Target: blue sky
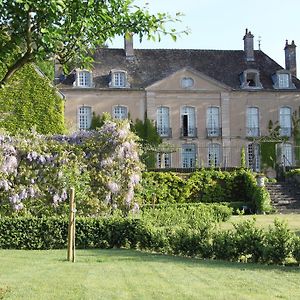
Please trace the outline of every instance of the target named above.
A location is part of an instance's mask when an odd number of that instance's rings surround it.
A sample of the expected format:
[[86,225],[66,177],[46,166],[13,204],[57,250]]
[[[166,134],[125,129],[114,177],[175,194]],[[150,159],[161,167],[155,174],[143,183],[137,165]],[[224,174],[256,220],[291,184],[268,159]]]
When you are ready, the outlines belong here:
[[[141,45],[137,39],[134,40],[134,48],[164,48],[209,49],[229,49],[236,50],[243,49],[243,36],[247,27],[254,35],[254,47],[258,50],[258,40],[261,36],[261,50],[284,67],[284,47],[286,38],[290,43],[293,39],[297,46],[297,52],[298,78],[300,75],[300,0],[253,0],[249,1],[239,0],[147,0],[136,0],[135,4],[142,5],[148,2],[150,11],[154,13],[159,11],[162,12],[167,12],[173,15],[177,12],[183,12],[182,23],[174,24],[175,28],[179,31],[188,27],[192,32],[188,35],[183,35],[175,42],[168,37],[163,37],[162,42],[151,42],[144,40]],[[108,47],[123,47],[123,38],[116,38]]]

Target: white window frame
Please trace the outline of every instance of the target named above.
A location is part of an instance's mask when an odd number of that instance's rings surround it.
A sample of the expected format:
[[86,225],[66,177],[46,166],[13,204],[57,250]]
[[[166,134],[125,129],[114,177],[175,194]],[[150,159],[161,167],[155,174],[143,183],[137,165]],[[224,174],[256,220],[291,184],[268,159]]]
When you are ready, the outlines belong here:
[[[254,69],[247,69],[242,73],[241,82],[241,88],[244,89],[261,89],[263,88],[261,83],[260,80],[260,75],[258,70]],[[253,80],[254,84],[254,85],[249,84],[249,80]]]
[[250,142],[247,146],[247,167],[252,170],[256,172],[259,172],[260,170],[260,149],[259,144],[251,143]]
[[206,113],[206,117],[207,135],[210,137],[215,137],[220,136],[220,111],[219,107],[213,106],[209,107],[208,106]]
[[127,106],[121,105],[115,105],[114,107],[113,105],[112,111],[112,115],[114,119],[123,120],[127,119],[128,117],[128,110]]
[[[196,108],[192,106],[188,106],[186,105],[181,107],[180,119],[181,129],[181,136],[184,137],[189,137],[194,138],[192,137],[197,137],[197,131],[196,122],[197,124],[196,117]],[[188,124],[183,124],[186,122]],[[184,120],[185,118],[185,122]]]
[[92,119],[92,108],[91,106],[87,106],[83,105],[78,107],[77,116],[77,125],[79,130],[86,130],[90,128]]
[[109,87],[114,88],[128,88],[130,87],[128,82],[127,79],[127,72],[123,70],[112,69],[110,73],[110,78]]
[[212,143],[208,144],[208,156],[207,158],[208,166],[213,167],[218,167],[221,165],[222,159],[222,148],[220,144],[216,143]]
[[292,108],[287,106],[281,106],[279,110],[279,120],[280,132],[280,136],[282,136],[291,137],[292,131]]
[[194,168],[196,165],[196,160],[197,156],[196,149],[196,145],[194,144],[183,144],[181,150],[181,160],[182,168]]
[[158,134],[162,137],[169,137],[171,136],[170,127],[170,111],[169,107],[163,106],[159,106],[157,109],[157,120],[156,125]]
[[160,168],[171,168],[172,162],[172,158],[171,153],[157,153],[157,167]]
[[246,135],[249,137],[257,137],[260,135],[259,116],[259,108],[257,107],[247,107],[246,112]]
[[293,164],[293,147],[291,143],[280,143],[282,144],[277,144],[277,154],[281,165],[285,167],[288,166],[292,166]]
[[285,73],[282,73],[277,75],[278,77],[278,86],[280,89],[289,88],[290,84],[289,83],[290,81],[289,74]]
[[74,85],[77,87],[84,88],[88,88],[92,87],[93,83],[93,79],[92,72],[87,70],[76,69],[76,81],[75,79]]

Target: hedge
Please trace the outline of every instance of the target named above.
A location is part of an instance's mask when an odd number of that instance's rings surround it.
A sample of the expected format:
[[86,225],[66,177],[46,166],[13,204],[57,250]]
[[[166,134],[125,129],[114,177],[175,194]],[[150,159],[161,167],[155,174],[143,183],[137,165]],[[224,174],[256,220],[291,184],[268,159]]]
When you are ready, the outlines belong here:
[[[213,226],[206,225],[196,228],[187,226],[167,227],[157,227],[143,219],[113,217],[109,218],[85,218],[76,219],[76,247],[84,249],[91,248],[102,248],[123,247],[172,254],[205,258],[223,259],[233,261],[245,261],[281,264],[291,258],[300,263],[300,239],[288,229],[287,225],[278,221],[267,231],[263,231],[255,227],[255,222],[248,220],[235,226],[235,230],[218,230]],[[66,218],[54,217],[50,218],[24,217],[1,217],[0,222],[0,249],[44,249],[65,248],[68,223]]]

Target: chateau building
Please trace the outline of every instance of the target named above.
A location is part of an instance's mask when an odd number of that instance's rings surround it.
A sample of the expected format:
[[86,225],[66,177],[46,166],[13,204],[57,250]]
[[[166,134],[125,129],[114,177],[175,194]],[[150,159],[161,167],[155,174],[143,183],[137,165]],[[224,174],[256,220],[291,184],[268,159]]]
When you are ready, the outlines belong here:
[[[240,166],[242,149],[244,149],[247,165],[257,171],[265,167],[262,161],[262,143],[268,141],[273,143],[276,153],[274,164],[296,165],[298,161],[296,152],[297,141],[293,126],[299,116],[300,100],[300,82],[296,76],[296,45],[287,41],[284,49],[286,67],[282,67],[261,50],[254,50],[253,35],[248,29],[243,37],[244,50],[205,50],[171,49],[134,49],[132,39],[124,41],[124,49],[101,48],[97,50],[94,56],[94,68],[90,70],[76,69],[57,85],[66,98],[65,116],[71,129],[87,130],[91,123],[92,113],[101,114],[108,111],[116,119],[130,118],[143,120],[145,116],[154,122],[160,136],[174,146],[175,152],[157,153],[157,167],[175,168],[188,168],[206,166],[234,167]],[[271,140],[275,135],[277,140]]]

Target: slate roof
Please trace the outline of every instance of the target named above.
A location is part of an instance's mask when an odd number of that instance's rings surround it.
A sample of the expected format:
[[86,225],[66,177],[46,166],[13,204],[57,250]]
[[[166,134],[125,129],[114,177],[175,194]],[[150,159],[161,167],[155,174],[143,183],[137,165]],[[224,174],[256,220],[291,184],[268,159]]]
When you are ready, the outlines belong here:
[[[206,75],[228,86],[234,90],[240,90],[240,74],[247,69],[255,69],[260,71],[260,80],[264,90],[273,89],[272,75],[283,68],[262,51],[258,50],[254,50],[255,62],[246,62],[245,57],[245,52],[242,50],[202,50],[180,49],[134,49],[134,58],[131,60],[126,59],[124,49],[102,48],[97,50],[94,56],[95,61],[93,73],[95,86],[97,88],[108,88],[110,70],[115,69],[127,71],[129,81],[131,88],[143,89],[152,84],[169,76],[175,72],[185,68],[193,69]],[[300,89],[300,80],[294,77],[293,81],[297,89]]]

